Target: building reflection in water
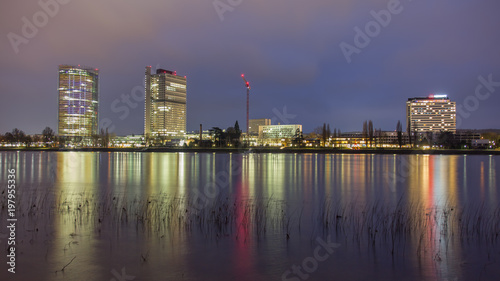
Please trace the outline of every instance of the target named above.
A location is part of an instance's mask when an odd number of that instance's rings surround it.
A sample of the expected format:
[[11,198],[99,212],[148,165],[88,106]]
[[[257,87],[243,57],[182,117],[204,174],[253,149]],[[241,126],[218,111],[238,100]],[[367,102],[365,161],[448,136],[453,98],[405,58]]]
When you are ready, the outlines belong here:
[[[440,228],[448,222],[444,215],[433,216],[437,210],[457,209],[482,204],[493,208],[499,204],[495,156],[392,155],[334,154],[234,154],[212,153],[107,153],[85,152],[29,153],[10,152],[0,154],[0,177],[4,178],[7,167],[16,167],[20,181],[30,190],[48,192],[47,197],[56,203],[55,213],[45,225],[51,238],[46,253],[46,261],[52,269],[68,263],[75,256],[79,257],[74,261],[79,273],[95,280],[110,279],[109,273],[112,268],[120,266],[112,263],[112,257],[134,254],[136,258],[149,253],[151,259],[162,262],[142,276],[163,271],[161,264],[172,264],[173,276],[183,271],[195,271],[201,260],[193,253],[204,247],[212,249],[205,236],[194,233],[193,229],[170,228],[160,221],[152,221],[141,228],[118,219],[114,224],[100,224],[96,217],[85,215],[85,205],[87,201],[97,206],[118,206],[118,214],[122,215],[137,203],[147,209],[159,206],[158,212],[166,212],[166,206],[174,206],[181,217],[196,197],[195,190],[203,194],[208,186],[217,186],[214,200],[228,200],[235,203],[235,237],[215,240],[226,245],[217,251],[224,251],[228,269],[235,277],[253,274],[263,259],[272,263],[287,257],[289,249],[297,246],[270,230],[278,225],[269,225],[265,240],[256,235],[255,220],[248,208],[264,208],[266,202],[274,202],[274,206],[266,216],[279,216],[273,211],[282,212],[284,217],[294,217],[297,230],[297,216],[302,215],[302,227],[315,234],[312,230],[320,209],[328,202],[361,206],[379,205],[390,208],[401,202],[412,212],[411,206],[420,206],[428,215],[425,234],[428,239],[421,244],[417,234],[408,241],[414,253],[421,249],[414,266],[421,270],[421,276],[430,279],[440,279],[460,271],[460,257],[464,254],[461,246],[445,240]],[[256,245],[265,245],[265,254],[260,248]],[[415,216],[423,215],[415,210]],[[132,222],[134,214],[128,214]]]
[[102,270],[98,262],[100,253],[99,241],[93,238],[98,226],[94,221],[94,216],[88,217],[84,211],[92,208],[92,203],[99,200],[97,196],[100,191],[99,174],[99,153],[58,152],[56,157],[57,175],[54,184],[54,193],[56,205],[55,213],[50,224],[53,228],[51,245],[47,252],[47,261],[53,268],[62,267],[76,257],[74,261],[75,270],[73,274],[87,277],[91,279],[102,278]]
[[488,171],[489,187],[489,195],[488,197],[492,206],[494,206],[495,202],[495,198],[497,198],[498,190],[497,191],[496,180],[496,179],[495,158],[491,155],[489,157],[489,167]]

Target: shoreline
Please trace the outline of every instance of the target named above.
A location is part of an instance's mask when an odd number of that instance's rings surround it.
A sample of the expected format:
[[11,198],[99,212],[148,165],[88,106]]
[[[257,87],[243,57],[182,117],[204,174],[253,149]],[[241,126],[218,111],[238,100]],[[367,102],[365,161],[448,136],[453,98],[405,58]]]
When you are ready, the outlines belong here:
[[49,148],[7,148],[1,147],[0,151],[4,152],[11,151],[55,152],[137,152],[152,153],[156,152],[167,153],[175,153],[179,152],[186,153],[268,153],[293,153],[308,154],[312,153],[317,154],[390,154],[397,154],[406,155],[410,154],[427,155],[500,155],[500,150],[467,150],[447,149],[437,150],[429,149],[425,150],[419,149],[361,149],[357,150],[334,148],[287,148],[283,149],[277,148],[193,148],[85,148],[71,149]]

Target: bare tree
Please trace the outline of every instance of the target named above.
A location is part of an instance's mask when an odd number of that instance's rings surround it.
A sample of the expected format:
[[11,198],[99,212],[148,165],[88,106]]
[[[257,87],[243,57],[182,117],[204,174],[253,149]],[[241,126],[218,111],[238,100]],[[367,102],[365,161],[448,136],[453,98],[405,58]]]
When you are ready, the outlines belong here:
[[7,132],[4,136],[4,140],[9,143],[14,143],[15,141],[15,139],[12,133],[11,132]]
[[325,147],[326,143],[327,136],[326,123],[323,124],[322,133],[322,139],[323,147]]
[[402,147],[403,143],[403,130],[401,122],[398,119],[397,128],[396,126],[397,136],[397,140],[400,148]]
[[327,136],[328,141],[331,137],[331,133],[330,126],[328,123],[326,132]]
[[364,121],[363,124],[362,136],[366,145],[367,145],[368,130],[367,125],[367,121]]
[[398,119],[397,127],[396,125],[397,136],[397,140],[400,148],[401,148],[403,143],[402,136],[402,126],[400,121]]
[[53,130],[49,127],[46,127],[42,132],[43,138],[43,142],[47,143],[52,142],[55,138],[55,134]]
[[375,147],[377,147],[381,144],[382,136],[382,131],[380,127],[379,129],[375,129],[374,137]]
[[374,129],[372,120],[369,120],[368,127],[368,134],[370,145],[370,147],[373,147],[374,133]]
[[12,133],[11,133],[13,137],[15,142],[24,142],[24,141],[26,137],[26,133],[25,135],[24,131],[18,129],[18,128],[14,128],[16,129],[13,129]]
[[32,137],[29,135],[25,135],[25,136],[22,141],[25,145],[26,147],[30,147],[30,146],[33,141]]

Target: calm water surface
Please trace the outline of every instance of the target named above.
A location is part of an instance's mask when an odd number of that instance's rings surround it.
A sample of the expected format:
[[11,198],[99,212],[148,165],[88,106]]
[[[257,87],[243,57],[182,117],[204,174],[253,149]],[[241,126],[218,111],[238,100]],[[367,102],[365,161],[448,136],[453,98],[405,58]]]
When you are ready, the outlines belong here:
[[[6,250],[7,220],[5,198],[8,169],[16,169],[17,185],[17,262],[15,275],[7,273],[6,254],[1,255],[0,280],[498,280],[500,251],[498,245],[500,193],[496,176],[500,171],[496,164],[498,156],[376,155],[169,153],[19,152],[0,152],[0,173],[2,198],[0,244]],[[329,253],[320,241],[336,243]],[[63,271],[59,271],[73,259]]]

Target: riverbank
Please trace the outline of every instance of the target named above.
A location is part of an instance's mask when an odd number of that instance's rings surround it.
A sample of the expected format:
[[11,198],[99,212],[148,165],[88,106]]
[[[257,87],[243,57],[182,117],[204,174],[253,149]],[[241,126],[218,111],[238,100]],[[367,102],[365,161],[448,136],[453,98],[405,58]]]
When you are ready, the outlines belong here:
[[309,153],[332,154],[412,154],[435,155],[500,155],[500,150],[488,150],[472,149],[468,150],[446,149],[434,150],[430,149],[359,149],[355,150],[351,149],[329,148],[286,148],[282,149],[278,148],[195,148],[175,148],[156,147],[152,148],[79,148],[75,149],[49,148],[0,148],[0,151],[37,151],[42,152],[61,151],[98,152],[144,152],[148,153],[161,152],[168,152],[173,153],[177,152],[192,153],[194,152],[199,153],[298,153],[305,154]]

